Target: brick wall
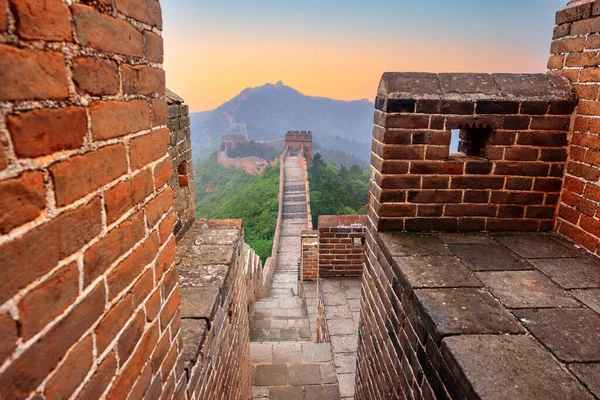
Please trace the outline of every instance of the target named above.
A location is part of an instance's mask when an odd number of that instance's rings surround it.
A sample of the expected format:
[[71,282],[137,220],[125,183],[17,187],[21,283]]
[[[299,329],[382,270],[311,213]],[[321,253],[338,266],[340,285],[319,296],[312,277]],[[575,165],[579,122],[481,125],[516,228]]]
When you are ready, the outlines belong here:
[[318,231],[310,231],[306,230],[301,232],[301,259],[300,263],[301,271],[301,276],[303,281],[315,281],[318,277],[318,268],[319,248]]
[[171,172],[167,146],[169,141],[161,33],[162,25],[160,4],[155,0],[92,3],[54,1],[40,2],[28,1],[0,2],[0,69],[3,81],[0,91],[0,283],[0,398],[25,399],[35,392],[45,398],[67,398],[76,393],[80,398],[98,398],[104,393],[108,398],[123,399],[130,393],[137,398],[148,390],[169,397],[182,375],[174,369],[171,354],[181,353],[176,282],[172,205],[173,193],[167,183]]
[[301,151],[304,155],[308,163],[310,164],[312,157],[312,131],[287,131],[285,138],[285,142],[286,146],[292,151]]
[[318,273],[319,277],[352,276],[360,277],[362,273],[364,250],[366,215],[354,215],[352,216],[319,216],[318,231],[319,248]]
[[598,54],[600,50],[600,2],[591,1],[561,11],[556,14],[556,26],[551,47],[552,54],[548,63],[549,73],[567,77],[573,84],[579,97],[569,149],[569,157],[564,180],[564,189],[561,196],[558,217],[558,233],[577,242],[596,255],[600,255],[600,121],[600,103],[599,99],[600,79]]
[[189,110],[188,106],[184,104],[184,100],[172,92],[167,89],[168,117],[167,125],[170,131],[170,140],[168,150],[171,160],[171,176],[169,180],[169,186],[172,188],[174,196],[174,203],[173,208],[176,213],[177,217],[174,228],[175,237],[179,237],[192,225],[196,218],[195,211],[193,169],[191,142],[191,136]]
[[252,280],[250,260],[257,256],[243,242],[242,221],[212,221],[198,220],[178,243],[176,263],[180,274],[179,281],[181,292],[181,323],[183,351],[181,363],[185,378],[181,385],[181,391],[187,390],[188,399],[250,399],[251,373],[249,346],[250,340],[249,331],[248,304],[250,297],[248,281]]
[[[565,78],[547,75],[386,73],[382,77],[376,101],[372,153],[370,216],[378,230],[505,231],[510,230],[543,231],[552,230],[566,161],[570,119],[577,100],[570,84]],[[450,155],[451,130],[461,129],[460,154]]]

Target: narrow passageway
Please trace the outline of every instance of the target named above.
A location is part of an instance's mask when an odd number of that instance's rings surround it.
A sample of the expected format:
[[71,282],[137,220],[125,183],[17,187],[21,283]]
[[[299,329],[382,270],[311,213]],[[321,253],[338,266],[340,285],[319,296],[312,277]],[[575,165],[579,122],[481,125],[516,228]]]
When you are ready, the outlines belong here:
[[319,344],[311,342],[308,315],[305,301],[299,295],[299,280],[300,234],[307,226],[307,214],[305,184],[299,156],[291,154],[286,158],[284,166],[285,175],[281,234],[278,252],[277,268],[273,275],[269,295],[251,305],[250,314],[251,344],[251,359],[253,366],[253,399],[287,400],[300,399],[313,400],[340,399],[330,343]]

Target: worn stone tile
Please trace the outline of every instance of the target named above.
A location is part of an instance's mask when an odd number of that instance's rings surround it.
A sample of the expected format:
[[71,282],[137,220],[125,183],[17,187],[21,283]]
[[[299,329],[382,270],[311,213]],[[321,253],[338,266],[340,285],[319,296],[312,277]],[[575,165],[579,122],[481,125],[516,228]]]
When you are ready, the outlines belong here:
[[483,272],[477,274],[478,278],[485,284],[495,297],[499,299],[503,305],[509,308],[533,308],[556,307],[579,307],[580,303],[562,289],[556,286],[553,282],[538,271],[498,271],[496,272]]
[[439,237],[442,242],[446,244],[485,244],[494,243],[494,239],[490,235],[486,234],[474,234],[452,233],[446,234],[440,234]]
[[280,339],[280,329],[250,329],[250,340],[259,342],[262,341],[271,341]]
[[345,305],[333,306],[325,306],[325,312],[326,318],[330,319],[347,318],[351,315],[351,311],[347,304],[343,304]]
[[600,361],[600,315],[587,308],[577,309],[553,309],[519,310],[513,312],[531,332],[531,333],[554,353],[556,357],[565,362],[583,362]]
[[569,365],[569,368],[584,384],[596,397],[600,398],[600,363],[592,363],[588,364],[573,364]]
[[330,292],[325,292],[324,294],[324,298],[323,300],[325,305],[343,305],[347,303],[347,299],[343,291],[341,292],[336,292],[338,293]]
[[[273,319],[275,320],[271,320],[267,321],[270,322],[270,328],[271,328],[277,329],[288,328],[288,320],[284,319]],[[257,328],[260,326],[256,325]]]
[[348,373],[356,373],[356,365],[357,359],[356,354],[346,355],[348,354],[334,354],[334,363],[336,367],[337,374]]
[[332,356],[331,347],[329,343],[303,343],[302,346],[303,358],[303,362],[327,362],[331,360]]
[[350,397],[354,396],[355,392],[355,382],[356,376],[353,372],[349,374],[338,374],[338,379],[340,394],[343,397]]
[[333,384],[337,383],[337,376],[335,367],[333,362],[328,362],[330,363],[320,364],[321,382],[321,383],[326,384]]
[[281,363],[298,362],[302,362],[302,349],[301,344],[297,343],[279,343],[273,345],[272,355],[273,359],[273,363]]
[[351,335],[355,333],[354,328],[354,323],[352,318],[348,318],[344,319],[327,319],[327,323],[329,330],[329,335]]
[[570,293],[575,296],[579,300],[587,306],[593,310],[600,314],[600,289],[589,289],[585,290],[574,290]]
[[449,248],[459,257],[462,262],[474,271],[512,270],[522,270],[533,269],[529,264],[513,254],[512,252],[502,245],[494,243],[495,244],[467,244],[449,245]]
[[344,290],[347,298],[350,299],[360,299],[361,297],[361,287],[359,286],[352,286],[350,287],[345,287]]
[[181,333],[184,345],[183,350],[184,356],[184,361],[194,363],[197,359],[200,349],[200,345],[203,341],[207,330],[207,324],[205,320],[187,319],[183,319],[181,322]]
[[279,328],[279,326],[275,326],[271,323],[275,321],[269,320],[258,319],[254,319],[250,321],[250,325],[251,329],[262,329]]
[[443,339],[442,353],[453,373],[461,384],[467,398],[503,400],[532,400],[536,399],[553,400],[578,400],[589,399],[580,388],[575,379],[561,368],[548,351],[541,346],[531,337],[524,335],[462,335],[449,337]]
[[305,386],[305,400],[339,400],[340,396],[339,389],[337,385],[320,385],[316,386]]
[[180,287],[181,307],[180,306],[181,318],[211,318],[216,309],[219,295],[219,287]]
[[272,344],[266,344],[251,342],[250,345],[250,357],[251,363],[273,363],[273,357]]
[[320,370],[320,364],[307,364],[297,363],[288,365],[288,381],[290,385],[294,385],[298,386],[305,385],[317,385],[321,383]]
[[304,400],[304,388],[301,386],[285,386],[281,387],[270,387],[270,400]]
[[320,280],[321,289],[322,289],[323,293],[337,293],[342,292],[343,288],[342,287],[341,281],[340,281],[336,279],[324,279]]
[[447,255],[451,255],[451,253],[445,245],[441,241],[437,235],[430,235],[406,233],[398,233],[382,232],[379,236],[383,242],[384,248],[388,251],[391,256],[402,256],[419,255],[424,256]]
[[270,387],[266,386],[253,386],[252,389],[252,398],[254,399],[269,398],[270,391]]
[[354,334],[350,335],[330,336],[332,349],[334,353],[342,353],[357,352],[358,344],[358,337]]
[[360,289],[362,282],[362,281],[361,277],[344,277],[342,278],[338,278],[341,280],[342,284],[346,291],[350,288],[354,287]]
[[523,329],[516,319],[492,297],[490,293],[483,289],[471,288],[457,288],[455,289],[419,289],[414,292],[419,304],[419,313],[429,331],[438,342],[445,336],[455,334],[501,333],[523,333]]
[[412,256],[408,257],[398,257],[393,259],[406,281],[414,288],[453,287],[473,287],[482,286],[481,282],[476,278],[470,270],[455,257],[451,256],[423,257],[421,256],[417,257]]
[[288,372],[287,365],[283,364],[260,364],[256,366],[254,381],[254,386],[283,386],[287,385],[288,381]]
[[361,300],[359,299],[348,299],[348,304],[352,312],[360,312],[361,302]]
[[553,258],[576,257],[578,253],[573,249],[567,247],[560,241],[554,237],[549,235],[541,235],[530,234],[526,235],[522,235],[500,236],[495,238],[518,255],[526,259],[535,258]]
[[284,329],[280,329],[280,339],[285,341],[289,340],[293,341],[298,339],[298,329],[296,328],[288,328]]
[[600,262],[587,258],[575,258],[553,259],[544,259],[530,260],[530,263],[565,289],[573,289],[600,288]]

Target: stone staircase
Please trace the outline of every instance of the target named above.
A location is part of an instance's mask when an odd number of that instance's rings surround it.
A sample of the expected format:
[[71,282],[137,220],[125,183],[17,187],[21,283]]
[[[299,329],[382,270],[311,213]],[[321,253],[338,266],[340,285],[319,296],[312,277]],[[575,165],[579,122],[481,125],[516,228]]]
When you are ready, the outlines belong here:
[[281,234],[279,246],[277,268],[273,276],[270,290],[268,296],[252,304],[250,309],[251,361],[253,365],[253,398],[257,399],[314,400],[340,399],[339,390],[330,344],[326,343],[320,344],[312,343],[306,303],[299,295],[299,278],[300,232],[306,228],[307,215],[305,185],[298,155],[289,155],[286,160],[284,166],[285,175]]

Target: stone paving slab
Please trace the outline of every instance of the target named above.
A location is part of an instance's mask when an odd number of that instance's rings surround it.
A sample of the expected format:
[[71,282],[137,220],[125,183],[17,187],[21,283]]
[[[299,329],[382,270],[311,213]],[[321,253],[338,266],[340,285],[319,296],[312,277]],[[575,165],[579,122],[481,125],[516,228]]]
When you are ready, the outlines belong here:
[[400,266],[400,270],[410,287],[415,288],[459,287],[480,287],[484,285],[474,276],[472,271],[460,262],[458,258],[451,256],[430,257],[426,256],[411,256],[407,257],[395,257],[394,261]]
[[512,270],[530,270],[534,268],[514,254],[507,248],[500,244],[492,243],[490,244],[459,244],[449,245],[450,250],[458,256],[462,262],[475,271]]
[[569,368],[585,385],[596,397],[600,398],[600,363],[592,363],[588,364],[573,364],[569,365]]
[[600,288],[600,261],[589,259],[591,258],[570,258],[564,259],[548,258],[546,259],[529,260],[530,263],[562,287],[566,289]]
[[563,258],[576,257],[580,253],[575,250],[572,245],[560,239],[553,235],[541,234],[516,234],[508,236],[500,236],[495,239],[504,244],[509,249],[524,259],[547,258]]

